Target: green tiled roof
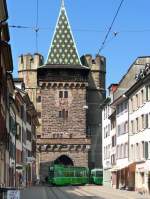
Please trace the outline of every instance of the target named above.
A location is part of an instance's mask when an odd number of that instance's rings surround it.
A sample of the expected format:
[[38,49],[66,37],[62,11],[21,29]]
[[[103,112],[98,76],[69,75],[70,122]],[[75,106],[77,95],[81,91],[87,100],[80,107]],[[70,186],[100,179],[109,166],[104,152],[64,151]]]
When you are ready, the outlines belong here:
[[81,65],[80,58],[79,58],[75,43],[73,37],[67,16],[67,14],[63,2],[62,4],[59,15],[55,30],[54,34],[50,48],[47,59],[46,64],[53,65],[51,64],[60,65]]

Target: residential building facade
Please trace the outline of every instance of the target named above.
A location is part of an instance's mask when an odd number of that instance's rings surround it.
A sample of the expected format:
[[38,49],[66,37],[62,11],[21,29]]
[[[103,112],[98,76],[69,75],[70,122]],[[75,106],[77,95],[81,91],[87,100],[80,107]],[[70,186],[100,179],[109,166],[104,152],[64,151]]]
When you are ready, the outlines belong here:
[[0,3],[1,3],[0,10],[0,57],[0,130],[1,128],[0,137],[0,186],[9,186],[9,119],[8,115],[9,107],[9,99],[7,95],[7,73],[8,71],[12,72],[13,68],[12,59],[11,48],[8,42],[9,42],[10,38],[9,34],[8,23],[7,25],[8,14],[6,2],[7,1],[3,0]]
[[131,87],[127,93],[128,98],[129,102],[129,144],[130,142],[129,148],[130,146],[129,159],[130,163],[134,164],[134,176],[136,177],[131,179],[132,184],[134,184],[135,188],[135,190],[145,192],[149,192],[150,190],[150,140],[149,136],[150,128],[150,90],[150,63],[149,63],[145,65],[145,69],[141,71],[138,75],[140,77],[135,84]]
[[[115,159],[112,164],[112,158],[111,161],[111,185],[116,188],[135,190],[144,192],[148,192],[150,187],[149,166],[149,140],[148,136],[149,128],[149,98],[150,94],[149,85],[149,79],[150,57],[139,57],[131,66],[127,72],[120,81],[114,94],[113,100],[103,107],[103,114],[104,116],[104,111],[108,105],[115,110],[114,113],[109,116],[110,123],[112,131],[112,126],[115,126],[114,130],[114,136],[116,133],[116,140],[114,144],[114,139],[112,139],[112,144],[110,149],[111,153],[114,149],[113,146],[117,146],[116,147],[114,155]],[[106,149],[107,141],[110,143],[109,135],[107,139],[106,141],[106,137],[103,137],[103,151],[104,159],[103,157],[104,175],[104,183],[106,176],[105,178],[106,163],[105,159],[107,158],[106,151],[104,153],[104,146]],[[109,123],[109,121],[106,122],[103,117],[103,126],[107,123]],[[115,125],[113,125],[113,121],[115,121]],[[105,131],[103,127],[103,135]],[[110,135],[112,132],[110,130]]]
[[114,92],[116,91],[118,84],[113,84],[109,86],[108,91],[109,89],[109,94],[102,106],[102,142],[103,162],[103,176],[104,180],[103,182],[104,186],[112,186],[116,185],[116,177],[115,173],[112,172],[112,168],[115,164],[116,166],[116,114],[115,109],[110,106],[113,100]]

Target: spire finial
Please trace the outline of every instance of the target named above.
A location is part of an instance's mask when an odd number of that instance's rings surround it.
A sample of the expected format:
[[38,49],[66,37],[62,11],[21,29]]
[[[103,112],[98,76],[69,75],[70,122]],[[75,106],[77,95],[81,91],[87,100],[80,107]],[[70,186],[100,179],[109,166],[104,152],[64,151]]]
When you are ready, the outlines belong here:
[[65,6],[64,1],[65,0],[61,0],[61,7],[64,7]]

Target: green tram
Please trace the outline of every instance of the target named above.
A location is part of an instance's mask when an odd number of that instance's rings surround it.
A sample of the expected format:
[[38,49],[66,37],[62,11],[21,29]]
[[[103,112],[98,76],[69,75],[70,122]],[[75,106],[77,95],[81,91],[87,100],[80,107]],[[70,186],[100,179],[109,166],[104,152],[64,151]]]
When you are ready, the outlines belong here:
[[90,183],[98,185],[103,185],[103,169],[97,168],[91,170],[90,179]]
[[67,185],[84,185],[88,183],[89,181],[89,172],[88,168],[84,167],[75,167],[71,166],[57,165],[53,164],[55,165],[49,167],[49,173],[48,182],[49,184],[62,186]]

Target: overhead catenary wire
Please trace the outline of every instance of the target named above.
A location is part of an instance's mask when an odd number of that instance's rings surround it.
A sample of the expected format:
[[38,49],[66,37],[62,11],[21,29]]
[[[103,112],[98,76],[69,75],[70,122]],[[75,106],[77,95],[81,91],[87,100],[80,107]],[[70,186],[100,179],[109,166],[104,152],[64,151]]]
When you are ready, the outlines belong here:
[[98,54],[100,54],[100,53],[104,47],[107,39],[111,31],[115,21],[117,17],[122,5],[124,1],[125,0],[121,0],[121,1],[117,10],[111,24],[109,28],[103,41],[99,50],[98,49]]
[[[125,29],[114,31],[113,30],[109,32],[114,34],[116,33],[120,34],[121,33],[137,33],[150,32],[150,28],[147,28],[143,29]],[[86,29],[74,28],[71,30],[79,32],[90,32],[101,33],[99,32],[103,33],[107,31],[106,30],[94,29]],[[29,29],[33,31],[35,31],[36,27],[35,26],[31,26],[15,25],[9,25],[10,28],[23,29]],[[44,31],[53,30],[53,28],[47,27],[38,27],[39,32],[40,31]]]

